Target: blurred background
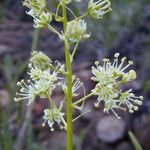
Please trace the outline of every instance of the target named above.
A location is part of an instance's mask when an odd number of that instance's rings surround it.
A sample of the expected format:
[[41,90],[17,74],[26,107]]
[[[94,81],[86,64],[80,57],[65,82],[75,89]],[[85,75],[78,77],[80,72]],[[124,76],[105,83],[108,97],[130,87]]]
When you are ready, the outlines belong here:
[[[90,113],[83,115],[84,116],[74,123],[74,144],[75,150],[135,150],[127,132],[132,131],[140,143],[144,150],[150,150],[150,66],[150,0],[111,0],[113,11],[105,16],[102,20],[93,20],[89,18],[87,20],[88,29],[92,34],[90,39],[81,42],[80,46],[73,65],[74,73],[78,75],[85,84],[87,94],[94,86],[94,83],[90,80],[91,74],[91,67],[96,60],[100,61],[105,57],[113,57],[115,52],[120,52],[121,56],[127,56],[130,60],[134,61],[134,68],[138,74],[138,78],[128,86],[123,88],[128,88],[132,87],[137,95],[144,95],[144,100],[143,105],[135,114],[129,114],[122,111],[118,112],[122,119],[118,120],[113,116],[102,113],[102,108],[97,110],[91,107],[95,100],[87,101],[83,111],[91,109]],[[0,0],[0,150],[65,150],[66,137],[65,132],[58,129],[54,133],[50,132],[48,127],[43,128],[41,125],[42,121],[43,111],[47,106],[47,102],[37,99],[32,108],[23,103],[15,104],[13,100],[17,89],[16,82],[21,79],[27,77],[27,65],[30,55],[31,49],[35,48],[35,47],[32,41],[35,34],[39,34],[40,38],[38,44],[38,49],[44,52],[54,60],[56,59],[64,63],[64,58],[63,43],[57,37],[57,36],[45,29],[38,31],[34,34],[33,22],[31,17],[25,14],[26,8],[22,7],[22,0]],[[86,9],[88,0],[81,0],[84,2],[78,3],[73,2],[71,6],[77,15],[83,14]],[[49,7],[52,11],[56,9],[57,3],[55,0],[49,0]],[[56,28],[61,29],[61,25],[60,25],[54,21],[52,23]],[[59,99],[62,95],[57,93],[55,94],[53,99]],[[78,115],[80,112],[76,111],[74,115]]]

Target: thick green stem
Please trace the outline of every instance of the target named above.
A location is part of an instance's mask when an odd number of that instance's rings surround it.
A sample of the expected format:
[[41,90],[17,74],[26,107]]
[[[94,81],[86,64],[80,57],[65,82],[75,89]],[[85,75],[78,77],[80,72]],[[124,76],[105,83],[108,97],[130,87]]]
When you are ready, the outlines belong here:
[[73,144],[73,117],[72,102],[72,66],[70,57],[69,46],[67,40],[65,43],[65,51],[66,59],[67,73],[68,71],[67,80],[67,90],[68,88],[67,93],[67,109],[66,107],[67,115],[67,150],[72,150]]
[[[71,61],[70,46],[69,42],[66,39],[65,41],[65,56],[66,60],[67,74],[67,105],[66,109],[67,115],[67,150],[73,150],[73,116],[72,99],[72,65]],[[64,4],[62,5],[63,15],[63,20],[64,32],[65,32],[67,24],[67,18],[66,5]]]

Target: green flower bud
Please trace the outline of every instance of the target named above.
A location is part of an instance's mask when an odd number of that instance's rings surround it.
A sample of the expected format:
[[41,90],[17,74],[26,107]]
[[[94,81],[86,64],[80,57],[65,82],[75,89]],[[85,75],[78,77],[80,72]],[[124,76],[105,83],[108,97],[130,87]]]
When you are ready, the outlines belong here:
[[92,0],[90,0],[89,4],[88,5],[88,12],[91,17],[96,19],[100,19],[103,18],[103,15],[110,11],[111,11],[110,5],[111,7],[111,2],[108,0],[99,0],[95,2]]
[[39,17],[40,18],[35,18],[34,21],[34,27],[37,28],[42,28],[48,25],[52,20],[52,14],[43,12]]
[[137,76],[136,77],[136,72],[133,70],[131,70],[123,76],[122,80],[124,83],[129,82],[135,80]]
[[31,56],[30,62],[36,67],[42,70],[45,70],[49,68],[49,64],[51,63],[51,59],[43,53],[41,52],[33,51],[32,54],[32,58]]
[[66,38],[73,43],[78,42],[83,39],[85,38],[89,38],[90,34],[86,34],[87,27],[85,21],[83,20],[76,20],[69,22],[67,25],[67,26],[65,34]]

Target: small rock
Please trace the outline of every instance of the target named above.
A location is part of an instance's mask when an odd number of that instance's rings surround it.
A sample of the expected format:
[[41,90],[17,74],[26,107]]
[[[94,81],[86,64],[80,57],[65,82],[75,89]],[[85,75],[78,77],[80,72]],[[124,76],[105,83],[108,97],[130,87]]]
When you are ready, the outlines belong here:
[[126,127],[126,125],[124,121],[120,119],[119,120],[112,116],[107,116],[109,117],[105,117],[101,119],[100,119],[96,127],[96,130],[97,138],[105,142],[109,143],[113,143],[119,140],[120,139],[122,139],[124,135]]

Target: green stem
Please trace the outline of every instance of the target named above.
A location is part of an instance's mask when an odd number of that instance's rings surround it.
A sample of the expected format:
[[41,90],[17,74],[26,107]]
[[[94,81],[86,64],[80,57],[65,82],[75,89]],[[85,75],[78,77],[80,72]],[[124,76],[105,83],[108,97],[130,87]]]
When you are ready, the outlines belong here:
[[67,77],[67,109],[66,107],[67,111],[66,109],[67,113],[67,150],[72,150],[73,146],[73,117],[72,102],[72,66],[70,57],[69,46],[68,41],[65,41],[65,52],[66,58],[67,74],[68,72]]
[[82,102],[92,96],[93,96],[93,93],[91,93],[82,98],[73,103],[73,106],[78,104]]
[[58,72],[64,76],[66,76],[66,73],[56,68],[50,64],[49,67],[53,70]]
[[64,39],[63,35],[60,34],[55,28],[50,25],[47,26],[49,30],[55,33],[59,36],[60,39]]
[[79,45],[79,42],[77,42],[72,53],[72,61],[73,59],[73,58],[76,52]]
[[88,12],[79,17],[74,20],[79,20],[84,18],[88,16]]
[[[66,109],[67,115],[67,150],[73,150],[73,116],[72,99],[72,67],[70,51],[70,45],[68,41],[66,39],[65,41],[65,56],[66,60],[67,74],[67,105]],[[67,18],[66,5],[64,4],[62,5],[63,17],[63,21],[64,33],[66,30],[67,22]]]

